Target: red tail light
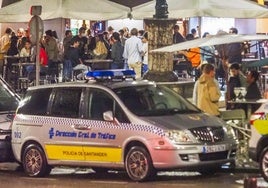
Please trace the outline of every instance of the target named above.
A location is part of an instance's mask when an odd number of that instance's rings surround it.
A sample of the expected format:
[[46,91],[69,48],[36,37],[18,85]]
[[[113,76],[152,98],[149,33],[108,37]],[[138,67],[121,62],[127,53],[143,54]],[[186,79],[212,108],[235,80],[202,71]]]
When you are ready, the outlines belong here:
[[266,113],[262,112],[256,112],[258,113],[253,113],[250,118],[250,125],[253,125],[254,121],[259,119]]

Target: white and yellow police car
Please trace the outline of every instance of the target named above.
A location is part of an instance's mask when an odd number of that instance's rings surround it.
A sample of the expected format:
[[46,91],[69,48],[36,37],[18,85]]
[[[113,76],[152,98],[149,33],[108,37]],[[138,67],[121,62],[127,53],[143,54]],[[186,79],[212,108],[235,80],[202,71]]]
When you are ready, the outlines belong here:
[[[12,147],[16,160],[21,163],[26,173],[30,176],[44,176],[49,174],[53,166],[60,166],[90,167],[98,172],[111,169],[124,169],[133,181],[144,181],[150,179],[160,170],[179,169],[194,170],[203,173],[215,173],[223,164],[234,162],[237,144],[232,130],[227,130],[223,121],[219,118],[202,113],[198,108],[172,90],[162,85],[158,85],[154,82],[129,80],[121,81],[111,81],[110,77],[123,78],[133,75],[133,71],[128,70],[120,71],[108,71],[88,72],[87,77],[95,77],[98,81],[90,81],[86,83],[76,82],[37,86],[28,89],[24,98],[19,105],[12,127]],[[106,77],[106,81],[101,80]]]
[[264,99],[260,99],[264,102],[259,109],[252,114],[250,118],[251,130],[251,137],[249,141],[249,157],[255,161],[260,163],[259,164],[262,175],[267,182],[268,180],[268,100]]

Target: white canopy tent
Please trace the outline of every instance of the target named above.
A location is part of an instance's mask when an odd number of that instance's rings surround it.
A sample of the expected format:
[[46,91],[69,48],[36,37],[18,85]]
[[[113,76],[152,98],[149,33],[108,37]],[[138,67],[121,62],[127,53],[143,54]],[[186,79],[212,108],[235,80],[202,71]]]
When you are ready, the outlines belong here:
[[[223,1],[219,0],[166,0],[168,5],[169,17],[172,18],[200,17],[211,17],[234,18],[268,18],[268,9],[263,6],[248,0],[227,0]],[[155,0],[132,8],[132,15],[134,19],[141,19],[149,17],[153,17],[155,13],[155,8],[156,2]]]
[[40,17],[44,20],[47,20],[57,18],[68,18],[86,20],[84,19],[91,20],[108,20],[126,18],[130,10],[128,7],[106,0],[24,0],[14,3],[0,9],[0,23],[21,22],[27,22],[31,19],[30,10],[31,6],[38,5],[42,5],[42,13]]
[[218,34],[220,35],[215,35],[210,37],[202,38],[197,39],[184,42],[156,49],[152,50],[152,52],[176,52],[181,50],[185,50],[196,47],[200,47],[217,45],[224,44],[241,42],[248,41],[257,41],[268,40],[268,35],[246,35],[226,34]]

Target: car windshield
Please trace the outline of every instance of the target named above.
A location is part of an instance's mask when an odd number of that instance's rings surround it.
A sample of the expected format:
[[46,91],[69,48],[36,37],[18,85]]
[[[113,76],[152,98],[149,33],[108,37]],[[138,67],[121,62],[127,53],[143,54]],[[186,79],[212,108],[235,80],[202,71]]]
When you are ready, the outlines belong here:
[[15,95],[15,94],[10,91],[7,86],[4,82],[0,81],[0,113],[3,112],[11,111],[15,111],[18,106],[19,102],[19,100]]
[[119,97],[130,111],[132,111],[135,115],[142,116],[149,116],[170,115],[176,114],[195,113],[200,113],[200,110],[188,101],[174,91],[165,86],[151,85],[142,85],[144,86],[127,87],[114,89],[114,91]]

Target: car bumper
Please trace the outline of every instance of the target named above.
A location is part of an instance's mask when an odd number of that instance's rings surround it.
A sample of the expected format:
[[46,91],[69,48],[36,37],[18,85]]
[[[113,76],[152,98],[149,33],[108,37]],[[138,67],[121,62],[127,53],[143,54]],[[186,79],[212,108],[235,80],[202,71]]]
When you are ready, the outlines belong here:
[[180,169],[195,170],[202,169],[208,167],[218,167],[224,164],[228,163],[232,163],[235,161],[236,151],[236,144],[227,146],[226,150],[222,151],[207,153],[200,151],[202,150],[200,146],[192,146],[186,147],[182,149],[166,150],[159,150],[154,152],[156,155],[153,154],[152,159],[153,157],[153,163],[155,168],[158,169]]

